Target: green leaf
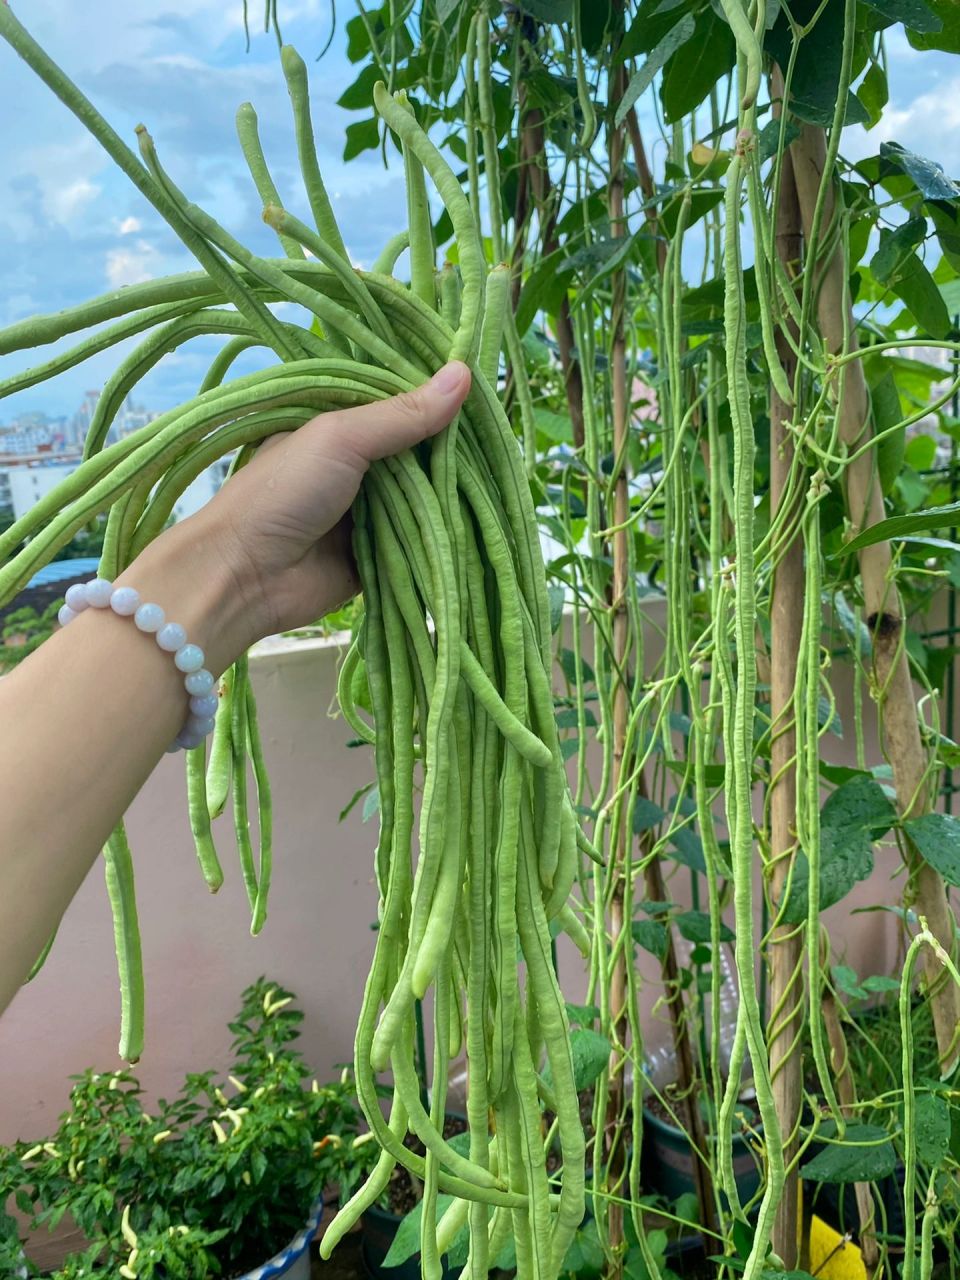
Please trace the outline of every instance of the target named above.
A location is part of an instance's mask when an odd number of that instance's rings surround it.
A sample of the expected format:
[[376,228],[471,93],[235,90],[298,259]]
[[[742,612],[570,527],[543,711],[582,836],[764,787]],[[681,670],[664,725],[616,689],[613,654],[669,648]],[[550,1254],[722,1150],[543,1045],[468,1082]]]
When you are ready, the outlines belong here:
[[[941,249],[947,262],[956,271],[960,272],[960,203],[928,202],[926,208],[934,225]],[[955,312],[958,308],[954,305],[950,309]],[[947,287],[941,283],[941,289]]]
[[551,410],[539,406],[534,409],[534,419],[537,432],[545,436],[552,443],[572,443],[573,437],[572,425],[569,415],[557,413]]
[[[575,1086],[578,1093],[593,1084],[607,1065],[611,1051],[611,1044],[607,1038],[588,1028],[575,1028],[570,1035],[570,1042]],[[553,1086],[552,1074],[549,1064],[543,1074],[548,1085]]]
[[581,1026],[586,1026],[600,1018],[600,1009],[596,1006],[582,1006],[566,1002],[566,1009],[568,1020]]
[[927,1093],[917,1096],[915,1136],[917,1157],[919,1162],[931,1170],[938,1168],[945,1160],[950,1146],[951,1128],[950,1108],[947,1100],[933,1093]]
[[590,1219],[577,1231],[564,1259],[561,1274],[584,1278],[601,1276],[604,1263],[604,1254],[599,1242],[595,1219]]
[[889,94],[886,72],[879,63],[872,63],[856,92],[859,99],[868,113],[867,128],[872,128],[881,120],[883,109],[888,102]]
[[828,797],[821,812],[821,844],[835,842],[852,829],[863,830],[876,839],[886,833],[896,820],[896,812],[890,800],[876,781],[871,778],[859,776],[839,787]]
[[882,975],[871,975],[862,980],[862,988],[869,994],[885,994],[900,991],[900,982],[896,979]]
[[657,826],[666,816],[665,811],[657,804],[648,798],[643,796],[637,798],[634,806],[632,824],[634,834],[640,834]]
[[346,138],[343,156],[344,161],[349,161],[366,150],[375,150],[379,145],[379,126],[376,117],[368,120],[353,123],[347,126],[345,133]]
[[370,782],[359,788],[353,795],[344,807],[340,812],[337,820],[342,823],[362,797],[366,796],[377,784],[374,782]]
[[736,58],[736,48],[730,27],[709,8],[705,8],[697,15],[692,39],[672,54],[666,66],[661,86],[661,98],[667,122],[674,122],[689,114],[700,105],[720,78],[733,68]]
[[[695,190],[689,193],[689,202],[685,226],[687,230],[719,204],[723,198],[723,190],[719,188]],[[669,238],[675,237],[683,200],[676,198],[663,206],[660,216],[660,225],[663,233]],[[697,351],[686,353],[691,358],[703,358],[705,350],[701,348]],[[689,361],[685,367],[689,367]]]
[[446,1254],[446,1266],[454,1271],[465,1266],[469,1254],[470,1236],[469,1225],[465,1223],[455,1237]]
[[519,0],[518,7],[524,12],[543,23],[567,23],[573,21],[572,0]]
[[[680,933],[687,940],[694,943],[709,943],[711,939],[711,924],[709,914],[701,911],[691,910],[679,914],[674,917],[674,922]],[[721,920],[720,927],[720,942],[731,942],[735,940],[735,933]]]
[[847,1126],[844,1142],[833,1143],[801,1167],[801,1177],[806,1180],[824,1183],[875,1182],[893,1173],[897,1160],[895,1149],[886,1130],[874,1125],[859,1124]]
[[337,105],[347,110],[369,110],[373,102],[373,90],[376,83],[382,77],[377,64],[371,63],[364,67],[354,82],[343,93],[337,101]]
[[949,201],[960,198],[960,186],[946,175],[943,167],[939,162],[933,161],[909,151],[898,143],[892,141],[881,143],[880,150],[881,158],[908,174],[922,194],[928,199]]
[[838,990],[849,997],[856,999],[864,998],[866,994],[865,990],[859,983],[856,972],[851,967],[844,965],[837,965],[832,967],[831,973],[835,985]]
[[905,454],[906,434],[905,426],[893,431],[903,418],[899,393],[892,374],[888,369],[877,382],[871,385],[870,390],[874,429],[876,435],[890,431],[877,445],[877,466],[882,491],[885,495],[890,492],[903,464]]
[[957,523],[956,517],[960,514],[960,501],[951,504],[887,518],[879,522],[844,544],[842,548],[829,558],[838,558],[845,555],[882,542],[904,537],[912,533],[950,528]]
[[907,37],[911,46],[917,49],[934,49],[956,54],[960,52],[960,7],[955,0],[926,0],[935,15],[941,19],[943,25],[941,32],[931,33],[921,33],[907,30]]
[[938,32],[942,30],[943,22],[923,0],[862,0],[871,8],[883,16],[889,25],[900,22],[908,29],[921,33]]
[[547,589],[550,612],[550,619],[551,633],[555,634],[559,628],[562,619],[565,596],[564,588],[555,584],[550,584]]
[[916,847],[925,861],[937,871],[948,884],[960,888],[960,820],[952,815],[935,813],[903,821],[902,829]]
[[905,305],[921,329],[935,339],[942,340],[951,332],[952,324],[944,300],[932,276],[917,254],[912,254],[888,287]]
[[445,22],[448,17],[459,7],[461,0],[437,0],[437,14],[441,23]]
[[559,655],[560,666],[566,678],[571,685],[575,685],[578,681],[578,677],[584,683],[591,683],[595,681],[595,676],[592,666],[581,656],[579,674],[577,668],[577,659],[573,651],[569,649],[562,649]]
[[[844,0],[827,0],[826,5],[809,34],[800,42],[794,65],[789,108],[801,120],[823,126],[832,124],[840,83],[844,20]],[[793,41],[793,34],[785,12],[781,12],[772,29],[766,34],[765,47],[783,68],[790,62]],[[789,8],[795,22],[803,26],[812,20],[819,7],[817,0],[797,0]],[[868,112],[851,92],[847,100],[845,124],[867,123]]]
[[[846,896],[855,884],[867,878],[873,869],[872,843],[889,829],[896,819],[896,812],[879,784],[871,778],[859,775],[835,789],[822,808],[820,819],[820,909],[824,910]],[[809,861],[801,850],[794,873],[783,917],[785,923],[798,924],[806,919],[809,887]]]
[[380,807],[379,787],[375,783],[365,797],[362,809],[362,821],[366,822],[375,814],[379,812]]
[[572,272],[566,265],[567,254],[565,250],[556,250],[539,260],[524,282],[517,308],[516,321],[518,331],[521,336],[525,334],[539,311],[543,310],[550,314],[555,314],[566,292]]
[[[667,34],[692,8],[691,0],[641,0],[638,10],[620,45],[618,59],[623,62],[651,52]],[[585,10],[592,5],[584,5]]]
[[[423,1203],[421,1199],[416,1205],[402,1220],[382,1265],[387,1268],[398,1266],[419,1253]],[[438,1220],[453,1201],[453,1196],[441,1193],[437,1198],[436,1211]]]
[[658,921],[651,920],[633,921],[631,931],[634,941],[642,948],[662,961],[667,953],[668,938],[666,926]]
[[[759,133],[757,143],[759,163],[763,164],[775,155],[779,147],[782,119],[775,119],[768,122]],[[788,120],[783,124],[784,134],[784,148],[789,146],[801,135],[801,129],[793,122]]]
[[688,825],[677,829],[671,834],[670,839],[674,849],[673,857],[678,862],[698,872],[705,873],[706,867],[701,840],[695,831]]
[[894,230],[881,232],[879,248],[870,261],[870,268],[877,281],[887,285],[900,274],[913,249],[924,240],[927,225],[926,219],[922,216],[912,218]]
[[694,18],[689,14],[685,14],[676,25],[664,36],[650,53],[646,61],[632,77],[616,112],[615,122],[618,127],[622,124],[628,112],[637,100],[651,85],[655,76],[678,48],[693,37],[695,26]]
[[370,39],[368,31],[362,17],[359,14],[346,22],[347,46],[346,52],[349,62],[354,63],[361,61],[370,51]]

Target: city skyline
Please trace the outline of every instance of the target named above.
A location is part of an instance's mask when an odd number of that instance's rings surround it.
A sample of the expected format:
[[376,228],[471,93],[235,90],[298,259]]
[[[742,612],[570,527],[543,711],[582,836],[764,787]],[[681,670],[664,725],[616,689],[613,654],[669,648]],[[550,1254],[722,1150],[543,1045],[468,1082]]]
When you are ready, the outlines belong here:
[[[26,410],[9,419],[0,419],[0,456],[12,456],[81,449],[103,389],[95,388],[86,391],[77,408],[71,413],[52,414],[42,410]],[[107,439],[111,442],[127,435],[152,421],[161,412],[137,402],[128,393],[110,424]]]

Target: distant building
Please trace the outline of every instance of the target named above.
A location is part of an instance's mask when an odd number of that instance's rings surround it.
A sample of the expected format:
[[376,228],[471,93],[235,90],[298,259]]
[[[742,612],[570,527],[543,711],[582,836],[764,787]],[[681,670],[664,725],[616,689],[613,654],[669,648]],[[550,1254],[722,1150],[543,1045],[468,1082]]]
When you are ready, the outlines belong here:
[[15,425],[0,432],[0,454],[6,453],[11,455],[24,456],[53,451],[54,435],[48,422],[27,422],[21,419]]
[[9,494],[7,505],[11,507],[16,519],[26,514],[36,503],[70,475],[80,463],[81,457],[80,453],[66,454],[34,453],[0,457],[0,505],[4,505],[1,498],[4,493]]
[[[83,456],[79,450],[58,453],[38,452],[32,454],[0,453],[0,507],[12,508],[14,516],[18,519],[25,514],[42,498],[73,473],[80,464]],[[225,479],[230,460],[226,458],[214,463],[195,478],[176,502],[172,514],[176,520],[182,520],[195,513],[211,499]],[[0,435],[0,450],[4,438]]]

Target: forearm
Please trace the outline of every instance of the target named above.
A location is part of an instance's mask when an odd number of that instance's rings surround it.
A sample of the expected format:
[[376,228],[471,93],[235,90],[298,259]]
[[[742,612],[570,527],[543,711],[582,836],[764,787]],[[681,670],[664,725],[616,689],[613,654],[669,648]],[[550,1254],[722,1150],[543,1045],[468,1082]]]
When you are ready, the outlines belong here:
[[[3,889],[0,895],[0,1010],[4,1009],[30,970],[109,835],[181,727],[187,713],[187,695],[171,654],[160,650],[153,637],[138,630],[131,618],[119,618],[110,610],[88,609],[43,645],[0,683],[0,850]],[[137,588],[143,600],[161,604],[169,620],[182,623],[190,641],[204,648],[207,667],[218,676],[245,645],[244,601],[201,517],[169,531],[116,581]]]

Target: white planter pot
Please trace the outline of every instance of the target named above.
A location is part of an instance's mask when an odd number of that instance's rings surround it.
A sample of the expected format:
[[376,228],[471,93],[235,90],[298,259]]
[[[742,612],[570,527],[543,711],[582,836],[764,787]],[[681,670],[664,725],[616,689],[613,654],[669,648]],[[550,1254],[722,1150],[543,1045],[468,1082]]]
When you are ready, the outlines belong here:
[[288,1280],[310,1280],[311,1265],[310,1258],[310,1247],[320,1223],[324,1208],[322,1196],[313,1205],[307,1223],[288,1246],[268,1261],[239,1277],[238,1280]]

